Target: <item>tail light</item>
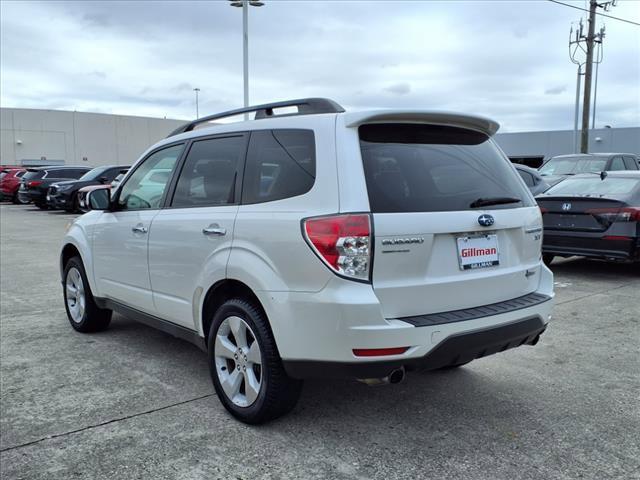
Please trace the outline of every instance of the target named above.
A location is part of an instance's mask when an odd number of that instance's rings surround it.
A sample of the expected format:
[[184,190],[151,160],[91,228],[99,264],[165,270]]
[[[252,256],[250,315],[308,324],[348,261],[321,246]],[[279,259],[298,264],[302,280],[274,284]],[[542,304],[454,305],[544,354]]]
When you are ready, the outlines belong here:
[[616,222],[629,222],[640,221],[640,207],[625,207],[617,209],[591,209],[586,211],[586,213],[591,214],[599,222],[603,224],[610,224]]
[[36,187],[42,184],[43,183],[42,181],[34,180],[35,181],[31,181],[27,182],[27,185],[29,188]]
[[335,272],[348,278],[368,281],[370,276],[372,238],[370,216],[366,214],[348,214],[304,219],[303,228],[306,239],[316,254]]

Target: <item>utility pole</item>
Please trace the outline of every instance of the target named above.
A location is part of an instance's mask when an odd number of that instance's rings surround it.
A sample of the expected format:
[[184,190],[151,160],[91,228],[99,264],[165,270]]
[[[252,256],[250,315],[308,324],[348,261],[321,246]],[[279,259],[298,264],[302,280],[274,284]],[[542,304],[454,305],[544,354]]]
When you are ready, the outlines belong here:
[[[585,75],[582,116],[582,125],[579,152],[588,154],[589,144],[589,128],[593,67],[594,63],[599,64],[602,60],[602,45],[606,30],[602,27],[599,32],[595,33],[596,16],[598,7],[607,11],[616,4],[618,0],[611,0],[600,3],[596,0],[590,0],[587,35],[583,35],[583,22],[581,18],[574,37],[573,26],[570,33],[569,48],[571,61],[578,66],[574,128],[574,151],[577,151],[577,137],[579,110],[579,99],[581,75]],[[584,61],[577,56],[581,50],[584,54]],[[594,98],[593,122],[595,125],[595,100]],[[597,57],[594,61],[594,53],[597,44]]]
[[595,30],[596,10],[599,6],[596,0],[590,0],[588,27],[588,32],[586,40],[587,45],[586,52],[585,79],[582,116],[581,153],[588,153],[589,128],[589,124],[591,97],[591,91],[593,64],[593,57]]
[[196,119],[200,118],[199,117],[199,96],[200,88],[197,88],[197,87],[193,89],[195,93],[196,112]]

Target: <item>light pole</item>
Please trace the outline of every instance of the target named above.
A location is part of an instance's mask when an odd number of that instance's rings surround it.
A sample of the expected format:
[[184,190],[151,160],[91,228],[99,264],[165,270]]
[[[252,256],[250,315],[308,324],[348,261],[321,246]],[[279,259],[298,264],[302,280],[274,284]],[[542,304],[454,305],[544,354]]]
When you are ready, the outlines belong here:
[[195,93],[196,112],[196,119],[199,118],[199,94],[200,88],[197,88],[197,87],[193,89]]
[[[264,5],[263,2],[255,0],[230,0],[230,5],[234,7],[242,7],[243,13],[243,73],[244,95],[244,107],[249,107],[249,90],[248,67],[248,10],[249,6],[259,7]],[[245,120],[248,120],[248,114],[245,112]]]

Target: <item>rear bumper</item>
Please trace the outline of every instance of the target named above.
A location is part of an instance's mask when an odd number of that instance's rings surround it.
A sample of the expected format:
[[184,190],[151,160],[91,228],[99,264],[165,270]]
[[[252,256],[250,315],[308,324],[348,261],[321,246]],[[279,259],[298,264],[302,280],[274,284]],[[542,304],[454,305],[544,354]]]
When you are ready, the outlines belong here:
[[535,345],[546,328],[546,324],[538,315],[529,318],[506,324],[452,335],[444,340],[424,356],[405,360],[366,362],[324,362],[302,361],[284,361],[284,367],[288,375],[295,378],[331,377],[344,378],[380,378],[389,375],[393,370],[403,366],[409,369],[431,370],[470,361],[523,345]]
[[621,235],[611,238],[607,238],[604,234],[596,236],[592,234],[586,235],[573,235],[545,232],[543,239],[542,251],[546,254],[551,254],[561,256],[581,256],[593,258],[615,259],[625,261],[636,261],[640,260],[640,237],[635,235],[631,236]]
[[18,196],[21,201],[26,202],[32,202],[36,204],[46,204],[46,194],[37,190],[29,190],[25,191],[19,190]]
[[[550,320],[553,303],[553,275],[545,266],[538,268],[539,285],[528,301],[522,299],[528,295],[503,302],[448,312],[405,318],[385,318],[379,301],[371,285],[352,282],[336,277],[320,292],[256,292],[268,316],[281,357],[289,374],[295,378],[318,377],[344,377],[367,378],[387,375],[391,369],[403,366],[431,369],[488,355],[523,344],[533,344]],[[404,353],[386,356],[364,357],[355,355],[353,349],[377,349],[408,347]]]

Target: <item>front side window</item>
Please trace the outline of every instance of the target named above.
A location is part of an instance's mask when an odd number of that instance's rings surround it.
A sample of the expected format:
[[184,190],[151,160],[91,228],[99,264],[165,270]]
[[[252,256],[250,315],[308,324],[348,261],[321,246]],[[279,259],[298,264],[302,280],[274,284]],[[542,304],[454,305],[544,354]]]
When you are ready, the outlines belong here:
[[237,168],[244,154],[246,145],[245,136],[239,134],[238,136],[217,138],[197,141],[192,144],[179,177],[171,206],[176,207],[207,206],[223,205],[234,203],[235,187]]
[[316,171],[315,143],[313,130],[291,129],[275,129],[252,132],[248,151],[243,184],[242,200],[243,204],[252,204],[285,199],[301,195],[309,191],[314,186]]
[[515,208],[533,205],[529,193],[517,179],[507,159],[488,136],[482,133],[457,127],[413,124],[370,124],[359,127],[361,151],[371,211],[377,213],[457,211],[489,206],[493,208]]
[[178,159],[185,145],[179,144],[158,151],[147,157],[139,167],[129,177],[120,190],[118,198],[118,209],[123,210],[150,209],[156,209],[160,207],[165,192]]

